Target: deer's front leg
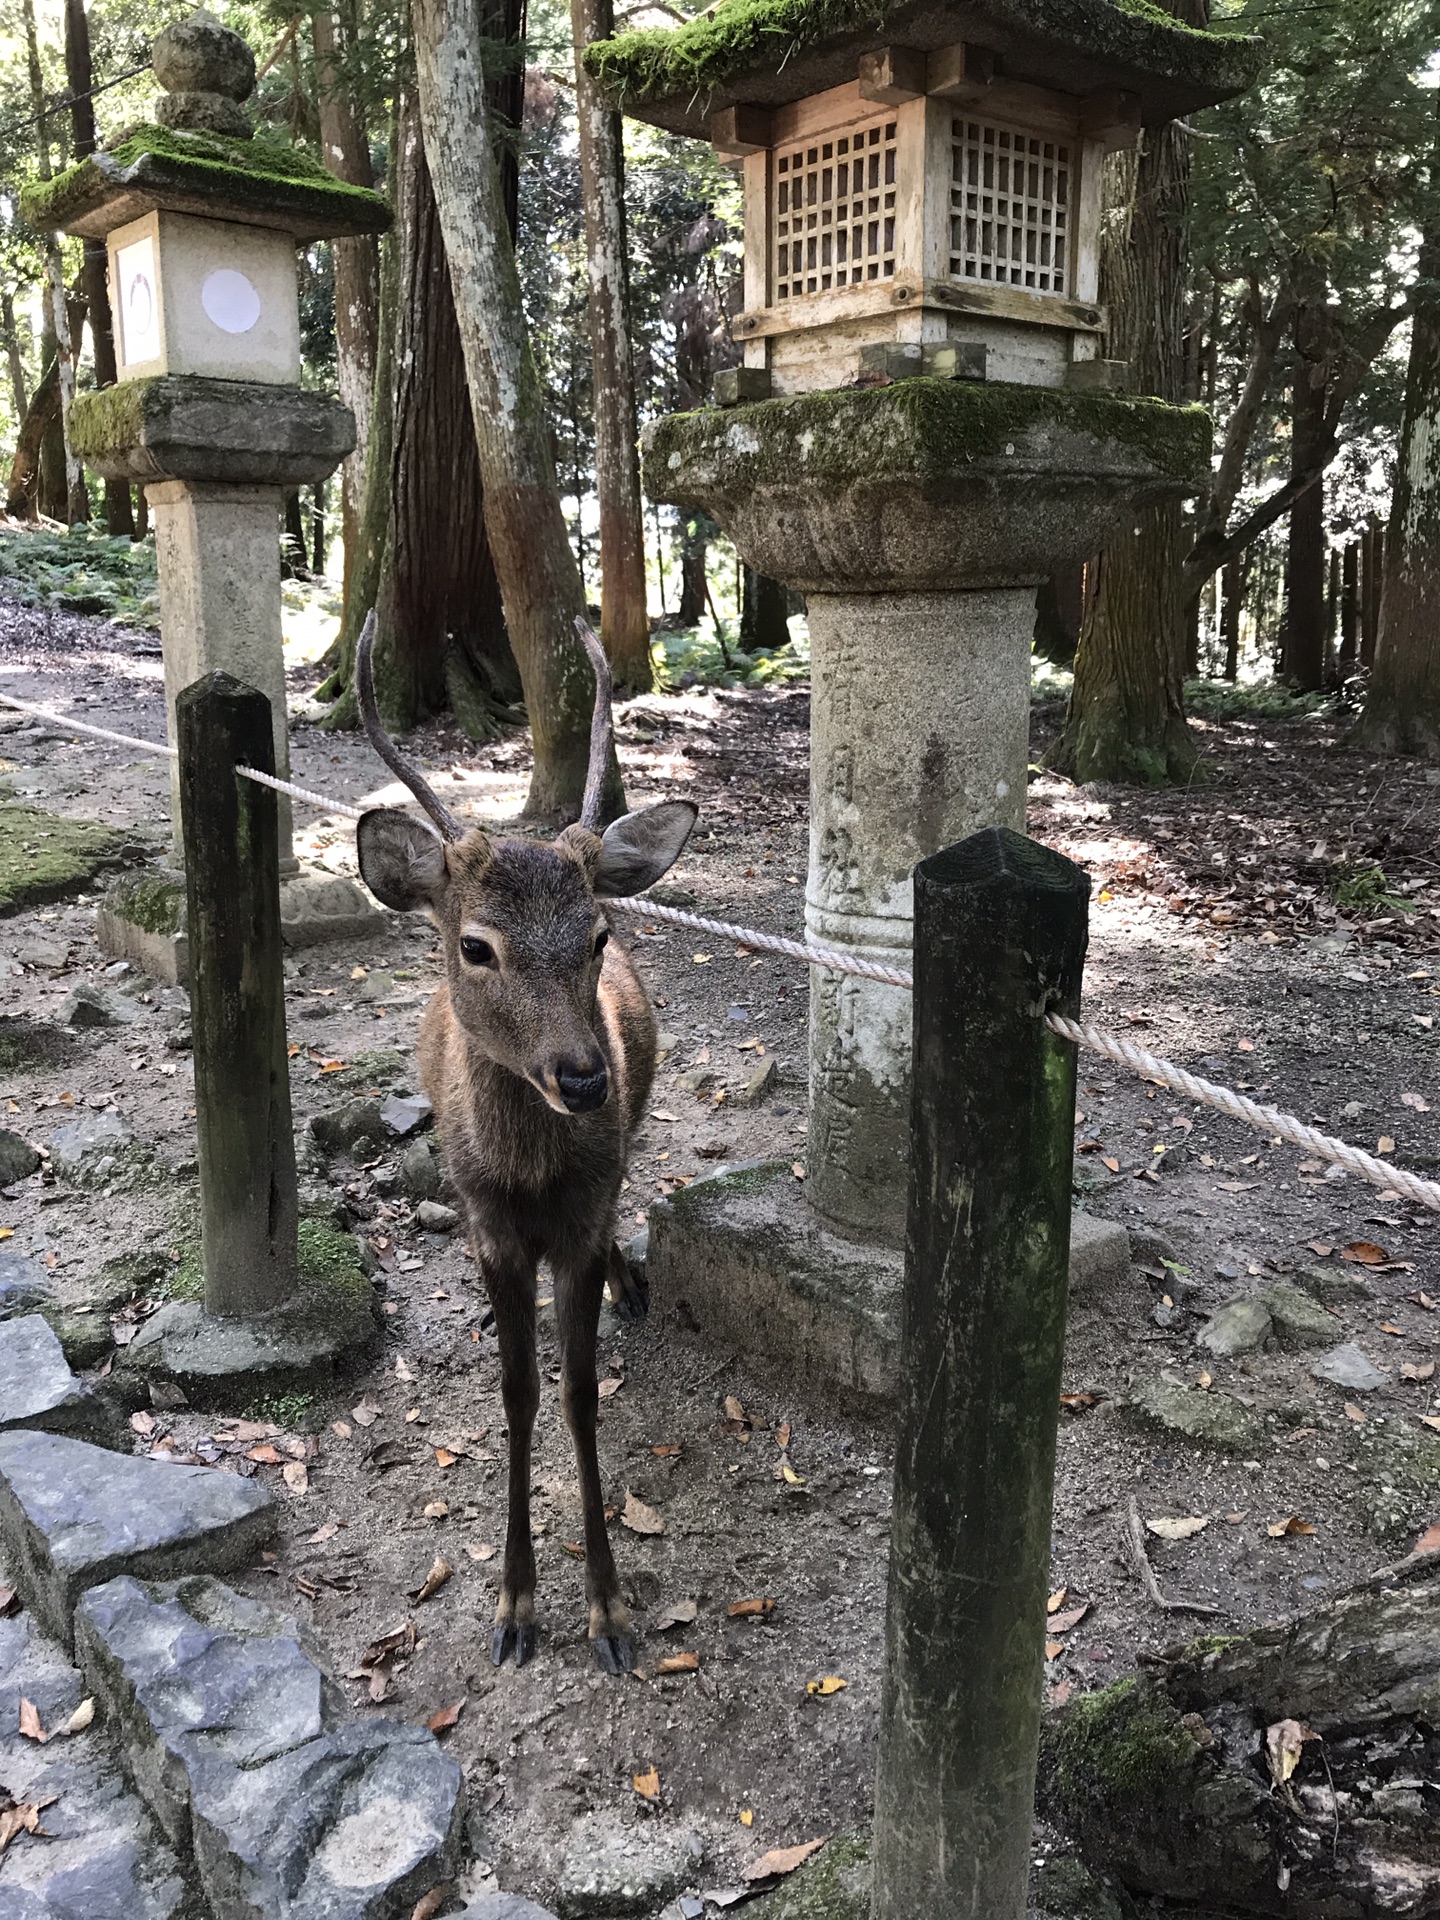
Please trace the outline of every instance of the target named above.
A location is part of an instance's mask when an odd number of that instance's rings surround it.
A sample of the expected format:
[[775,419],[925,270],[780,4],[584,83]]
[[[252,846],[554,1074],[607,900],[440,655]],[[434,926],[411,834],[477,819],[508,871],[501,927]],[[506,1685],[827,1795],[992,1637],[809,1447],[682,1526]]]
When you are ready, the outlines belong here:
[[523,1666],[534,1652],[536,1639],[534,1597],[536,1578],[530,1515],[530,1482],[532,1435],[540,1394],[536,1347],[535,1276],[521,1258],[491,1258],[483,1262],[484,1277],[494,1313],[499,1347],[502,1393],[508,1428],[508,1514],[504,1560],[492,1642],[492,1661],[498,1668],[513,1649],[517,1666]]
[[619,1674],[633,1670],[635,1657],[628,1612],[623,1603],[605,1518],[596,1442],[598,1391],[596,1376],[596,1331],[609,1262],[609,1246],[582,1268],[556,1271],[556,1304],[562,1368],[561,1399],[575,1449],[583,1503],[590,1641],[596,1662],[606,1673]]

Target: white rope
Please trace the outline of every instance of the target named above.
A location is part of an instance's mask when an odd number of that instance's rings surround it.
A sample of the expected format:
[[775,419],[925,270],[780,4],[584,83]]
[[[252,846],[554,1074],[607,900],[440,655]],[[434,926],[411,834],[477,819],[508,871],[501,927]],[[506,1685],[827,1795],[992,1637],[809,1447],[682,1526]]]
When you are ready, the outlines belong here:
[[[175,747],[122,734],[65,716],[20,700],[8,694],[0,693],[0,702],[51,723],[62,732],[76,732],[162,757],[177,758],[179,753]],[[362,814],[362,809],[298,786],[244,765],[238,765],[236,771],[248,779],[327,811],[358,820]]]
[[[1297,1119],[1195,1075],[1112,1034],[1053,1013],[1046,1016],[1049,1027],[1060,1036],[1127,1067],[1149,1079],[1270,1135],[1275,1135],[1431,1210],[1440,1212],[1440,1183],[1429,1181],[1305,1125]],[[662,921],[730,939],[753,950],[774,952],[808,964],[913,991],[913,974],[836,950],[819,948],[733,923],[719,921],[640,899],[610,899],[605,906],[644,919]],[[73,731],[160,756],[175,757],[175,748],[132,737],[68,718],[0,692],[0,702],[53,724],[63,731]],[[326,811],[357,820],[364,810],[241,765],[237,773]]]

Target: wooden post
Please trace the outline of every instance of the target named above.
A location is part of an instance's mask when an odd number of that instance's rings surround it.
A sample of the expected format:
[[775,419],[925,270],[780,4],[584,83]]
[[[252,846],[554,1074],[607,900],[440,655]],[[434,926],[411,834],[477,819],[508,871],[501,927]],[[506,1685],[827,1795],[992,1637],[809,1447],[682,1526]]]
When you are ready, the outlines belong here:
[[264,694],[217,670],[183,689],[175,703],[185,867],[206,1311],[216,1316],[251,1316],[281,1304],[295,1291],[297,1264],[297,1192],[286,1041],[279,893],[279,831],[276,793],[232,772],[239,764],[274,773],[271,704]]
[[915,870],[912,1150],[899,1376],[901,1381],[875,1827],[875,1920],[957,1915],[1022,1920],[1026,1910],[1050,1547],[1054,1459],[1065,1329],[1076,1071],[1074,1049],[1043,1026],[1043,1011],[1079,1012],[1090,881],[1072,862],[1006,828],[990,828],[922,862]]

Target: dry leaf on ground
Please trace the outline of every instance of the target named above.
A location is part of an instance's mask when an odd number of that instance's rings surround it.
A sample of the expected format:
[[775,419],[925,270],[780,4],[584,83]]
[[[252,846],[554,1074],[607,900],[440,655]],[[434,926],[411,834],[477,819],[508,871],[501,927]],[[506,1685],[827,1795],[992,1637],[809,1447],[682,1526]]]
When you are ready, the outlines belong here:
[[355,1423],[364,1428],[370,1427],[383,1411],[380,1405],[367,1397],[351,1410],[351,1416]]
[[1162,1517],[1146,1521],[1147,1530],[1161,1539],[1173,1541],[1190,1539],[1205,1529],[1209,1523],[1208,1515],[1185,1517]]
[[698,1653],[689,1650],[662,1657],[657,1663],[655,1671],[659,1676],[698,1671],[700,1663]]
[[58,1799],[58,1794],[50,1794],[33,1801],[16,1802],[6,1789],[0,1788],[0,1856],[4,1853],[18,1833],[25,1831],[38,1837],[53,1838],[57,1836],[46,1832],[39,1824],[39,1817],[42,1811]]
[[813,1697],[828,1698],[847,1688],[849,1682],[838,1676],[826,1676],[818,1680],[810,1680],[806,1685],[807,1695]]
[[427,1600],[442,1588],[452,1577],[454,1570],[452,1565],[442,1556],[437,1555],[424,1582],[419,1588],[409,1591],[410,1598],[418,1604]]
[[622,1377],[608,1376],[599,1381],[597,1387],[598,1396],[601,1400],[611,1397],[619,1391],[625,1383]]
[[59,1730],[60,1735],[71,1736],[84,1731],[93,1723],[95,1716],[95,1703],[93,1697],[86,1697],[79,1704]]
[[1315,1535],[1318,1529],[1312,1524],[1297,1516],[1291,1516],[1266,1526],[1266,1531],[1270,1537],[1277,1538],[1289,1535]]
[[425,1724],[430,1731],[437,1733],[449,1729],[457,1723],[463,1709],[468,1702],[463,1696],[459,1701],[441,1708],[431,1715]]
[[38,1711],[34,1705],[28,1698],[21,1696],[18,1705],[18,1732],[23,1736],[43,1745],[49,1738],[42,1725]]
[[1053,1614],[1062,1606],[1068,1594],[1068,1587],[1062,1587],[1049,1595],[1046,1605],[1047,1614]]
[[1428,1414],[1419,1416],[1422,1424],[1436,1431],[1440,1431],[1440,1416]]
[[273,1444],[266,1443],[250,1448],[246,1456],[249,1459],[260,1464],[284,1464],[285,1458]]
[[728,1618],[764,1617],[772,1613],[776,1605],[775,1599],[768,1597],[754,1597],[731,1603],[727,1610]]
[[1400,1096],[1402,1104],[1416,1111],[1427,1112],[1431,1110],[1428,1102],[1420,1095],[1413,1092],[1402,1092]]
[[659,1610],[651,1622],[651,1630],[662,1631],[672,1626],[692,1623],[698,1615],[698,1606],[696,1600],[687,1598],[675,1602]]
[[1316,1737],[1309,1728],[1292,1719],[1284,1719],[1269,1726],[1266,1733],[1266,1749],[1268,1765],[1275,1784],[1283,1787],[1289,1780],[1298,1765],[1305,1742]]
[[1440,1552],[1440,1523],[1435,1523],[1426,1528],[1417,1540],[1413,1551],[1417,1554],[1425,1554]]
[[1418,1382],[1428,1381],[1435,1374],[1435,1362],[1433,1360],[1423,1363],[1401,1363],[1400,1372],[1402,1379]]
[[445,1882],[432,1889],[417,1902],[411,1913],[410,1920],[433,1920],[447,1902],[451,1891],[451,1883]]
[[1346,1262],[1370,1265],[1381,1265],[1389,1263],[1389,1255],[1375,1243],[1367,1241],[1357,1241],[1344,1246],[1340,1251],[1340,1257]]
[[1058,1634],[1067,1633],[1080,1623],[1092,1609],[1088,1602],[1050,1616],[1046,1623],[1047,1631]]
[[742,1878],[748,1882],[791,1873],[824,1845],[828,1836],[821,1837],[789,1848],[771,1850],[745,1868]]
[[305,1495],[309,1492],[308,1471],[307,1467],[303,1462],[291,1461],[283,1467],[282,1478],[286,1486],[296,1495]]
[[661,1788],[661,1782],[658,1769],[653,1766],[646,1770],[632,1775],[632,1785],[635,1792],[643,1798],[652,1801],[659,1799]]
[[339,1523],[335,1521],[327,1521],[318,1528],[312,1535],[307,1537],[303,1544],[308,1545],[320,1544],[333,1537],[340,1531]]
[[642,1535],[659,1535],[664,1533],[664,1519],[658,1511],[639,1499],[627,1488],[625,1504],[622,1516],[622,1524],[630,1530]]
[[10,1617],[20,1612],[22,1604],[14,1587],[0,1585],[0,1617]]

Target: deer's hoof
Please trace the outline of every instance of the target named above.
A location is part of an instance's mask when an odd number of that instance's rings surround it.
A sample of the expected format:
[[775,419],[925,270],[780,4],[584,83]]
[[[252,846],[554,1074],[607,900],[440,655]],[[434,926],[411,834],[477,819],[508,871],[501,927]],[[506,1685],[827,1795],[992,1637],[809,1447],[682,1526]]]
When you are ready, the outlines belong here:
[[630,1672],[635,1668],[635,1650],[630,1635],[623,1633],[596,1636],[591,1643],[593,1655],[598,1666],[606,1673],[617,1676]]
[[495,1627],[492,1639],[492,1664],[498,1668],[504,1664],[509,1654],[514,1651],[516,1668],[523,1667],[534,1655],[537,1639],[536,1628],[530,1624],[503,1623]]

